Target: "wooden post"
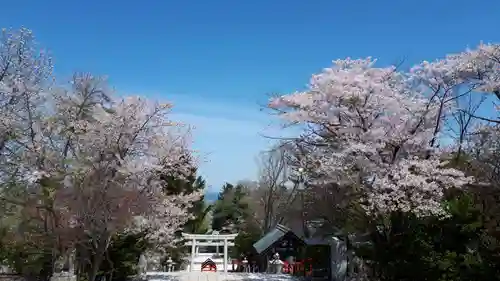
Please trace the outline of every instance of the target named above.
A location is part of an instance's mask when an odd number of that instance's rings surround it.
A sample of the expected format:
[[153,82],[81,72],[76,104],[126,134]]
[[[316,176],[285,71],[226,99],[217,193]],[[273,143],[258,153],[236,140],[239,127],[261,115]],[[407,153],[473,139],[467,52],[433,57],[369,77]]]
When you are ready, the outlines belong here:
[[228,244],[227,246],[228,240],[226,239],[224,239],[224,272],[227,273],[228,271],[228,267],[227,269],[228,265],[227,263],[228,255]]
[[188,271],[192,272],[193,270],[194,265],[195,249],[196,239],[194,238],[193,237],[192,242],[191,256],[190,265],[190,270]]

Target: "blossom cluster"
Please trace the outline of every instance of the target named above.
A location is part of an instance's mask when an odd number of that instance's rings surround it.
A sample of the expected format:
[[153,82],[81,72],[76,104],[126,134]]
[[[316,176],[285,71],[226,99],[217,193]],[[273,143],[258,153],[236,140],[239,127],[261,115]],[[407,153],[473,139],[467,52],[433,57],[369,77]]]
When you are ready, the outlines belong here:
[[[445,167],[446,163],[438,149],[443,124],[448,116],[456,109],[453,103],[454,98],[461,87],[468,86],[474,90],[492,91],[498,86],[498,67],[491,67],[495,63],[485,62],[498,55],[498,46],[481,45],[478,51],[470,51],[433,62],[424,62],[414,67],[408,72],[402,72],[393,67],[376,67],[373,58],[336,60],[332,66],[313,76],[307,90],[273,98],[268,106],[279,110],[281,118],[293,124],[307,124],[305,133],[299,138],[308,149],[307,159],[313,168],[310,172],[320,176],[323,182],[336,182],[340,175],[349,175],[353,184],[361,183],[367,203],[366,211],[371,214],[391,212],[397,210],[414,213],[421,216],[446,214],[441,201],[447,189],[463,187],[473,180],[460,171]],[[478,77],[478,71],[484,74]]]
[[[26,198],[16,198],[20,188],[27,197],[36,197],[39,204],[54,204],[49,208],[58,210],[60,215],[66,215],[69,229],[82,229],[81,237],[93,237],[104,241],[109,240],[112,234],[127,228],[134,229],[136,218],[141,217],[146,220],[140,225],[150,227],[151,239],[168,241],[189,217],[188,212],[191,203],[200,198],[200,194],[165,195],[162,191],[166,184],[159,176],[167,174],[181,178],[190,173],[196,164],[196,158],[190,148],[191,142],[188,128],[168,118],[172,105],[155,102],[139,97],[117,97],[107,86],[105,79],[87,74],[76,74],[68,85],[53,83],[51,57],[36,48],[30,30],[22,29],[16,32],[5,31],[0,47],[0,157],[0,190],[3,197],[15,203]],[[194,159],[187,165],[185,158]]]

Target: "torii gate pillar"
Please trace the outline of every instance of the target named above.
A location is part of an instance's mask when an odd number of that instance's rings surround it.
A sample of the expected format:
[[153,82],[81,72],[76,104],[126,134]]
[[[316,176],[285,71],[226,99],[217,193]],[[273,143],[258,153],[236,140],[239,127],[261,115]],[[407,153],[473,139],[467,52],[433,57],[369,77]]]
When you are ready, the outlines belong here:
[[[221,246],[221,242],[223,242],[224,250],[224,258],[223,262],[224,266],[224,272],[228,272],[228,261],[227,263],[228,255],[228,246],[234,246],[234,240],[238,234],[219,234],[217,231],[212,234],[194,234],[182,233],[183,238],[186,239],[185,245],[191,246],[191,254],[190,267],[189,271],[193,271],[194,265],[194,259],[196,255],[196,247],[203,246]],[[202,239],[204,241],[198,241]]]

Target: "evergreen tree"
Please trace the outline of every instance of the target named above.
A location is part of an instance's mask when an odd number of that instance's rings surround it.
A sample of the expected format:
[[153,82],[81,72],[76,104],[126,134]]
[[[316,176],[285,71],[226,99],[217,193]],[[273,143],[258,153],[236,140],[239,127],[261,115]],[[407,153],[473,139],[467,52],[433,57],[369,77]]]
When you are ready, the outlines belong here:
[[[206,185],[205,181],[201,176],[197,176],[197,169],[193,167],[188,175],[181,179],[172,175],[161,175],[165,183],[164,189],[164,193],[171,194],[190,193],[204,190]],[[181,238],[181,232],[190,233],[206,233],[207,229],[205,219],[211,208],[204,203],[204,195],[198,201],[194,202],[190,210],[192,217],[184,226],[181,230],[178,231],[178,238]],[[172,257],[172,260],[178,264],[183,263],[183,257],[188,249],[184,247],[182,242],[178,242],[177,244],[167,250],[168,256]],[[184,164],[189,165],[191,164],[191,159],[186,159]]]
[[241,184],[233,185],[229,183],[226,183],[219,194],[218,199],[214,204],[212,226],[214,230],[230,233],[239,233],[235,240],[235,247],[230,249],[230,256],[240,258],[243,256],[251,257],[254,253],[253,245],[260,237],[260,231],[255,222],[251,216],[252,214],[247,200],[248,198],[248,193],[246,187]]
[[[173,175],[166,174],[161,176],[162,180],[165,182],[164,191],[167,194],[171,194],[190,193],[198,191],[202,191],[205,189],[206,183],[204,179],[200,176],[197,176],[197,170],[194,166],[188,175],[184,178],[180,178]],[[193,216],[185,225],[183,229],[184,232],[193,233],[197,233],[201,230],[197,228],[199,228],[203,222],[206,210],[206,205],[204,201],[204,195],[199,200],[193,203],[190,212]],[[188,158],[186,158],[183,164],[191,166],[192,160]]]
[[219,195],[217,200],[214,205],[213,217],[212,228],[215,230],[225,232],[231,232],[236,224],[237,223],[236,219],[239,212],[237,205],[238,199],[235,191],[239,189],[233,185],[229,183],[225,183]]

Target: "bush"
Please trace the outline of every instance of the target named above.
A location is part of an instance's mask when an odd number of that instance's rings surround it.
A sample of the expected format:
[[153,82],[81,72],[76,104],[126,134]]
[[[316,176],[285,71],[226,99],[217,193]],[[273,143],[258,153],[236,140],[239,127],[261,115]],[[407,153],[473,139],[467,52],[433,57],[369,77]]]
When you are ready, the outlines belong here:
[[101,275],[106,275],[108,281],[110,276],[112,281],[120,281],[127,280],[127,277],[132,276],[137,274],[137,266],[141,253],[145,251],[148,245],[147,244],[143,234],[119,234],[119,235],[114,236],[106,254],[106,258],[101,266]]
[[447,202],[451,214],[449,218],[441,219],[433,217],[422,219],[406,213],[392,213],[387,217],[372,224],[369,244],[356,249],[356,254],[370,263],[372,277],[385,281],[417,281],[428,280],[432,281],[487,280],[500,280],[500,264],[496,253],[495,240],[486,230],[482,222],[482,214],[476,207],[471,197],[466,194],[462,194],[456,198]]

